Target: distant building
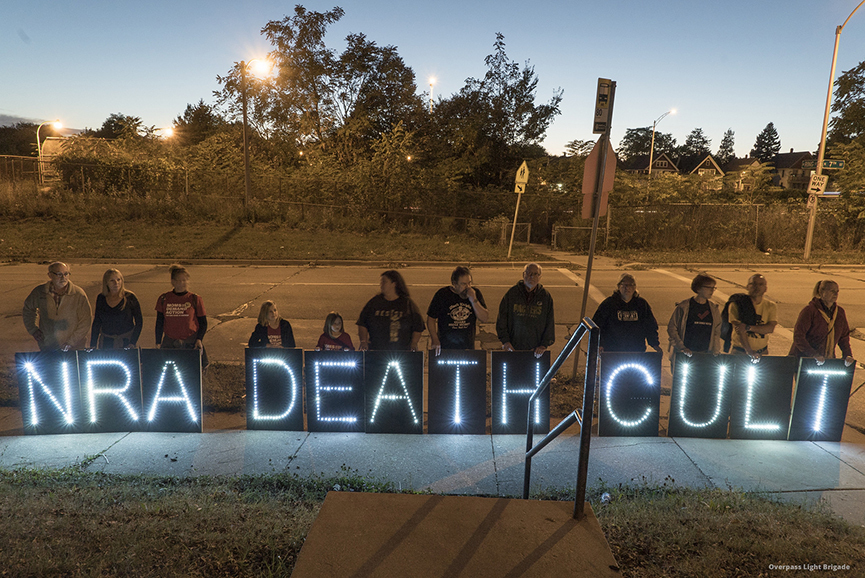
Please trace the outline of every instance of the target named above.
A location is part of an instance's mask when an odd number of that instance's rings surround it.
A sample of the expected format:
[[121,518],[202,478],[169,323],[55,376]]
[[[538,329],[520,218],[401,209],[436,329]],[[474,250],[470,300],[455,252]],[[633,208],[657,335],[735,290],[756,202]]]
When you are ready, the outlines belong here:
[[728,181],[731,183],[735,191],[746,192],[751,191],[754,187],[756,183],[756,173],[761,167],[760,161],[756,158],[747,157],[729,161],[724,167],[724,171]]
[[715,160],[711,154],[707,154],[703,159],[696,164],[688,173],[692,175],[698,175],[704,179],[701,185],[704,190],[720,190],[723,185],[723,178],[725,173]]
[[[666,153],[659,153],[653,156],[652,163],[652,173],[679,173],[678,167]],[[649,156],[644,156],[640,155],[626,162],[623,168],[625,170],[639,174],[648,174],[649,162]]]
[[775,155],[772,162],[774,167],[773,184],[786,189],[806,191],[810,181],[810,175],[811,171],[802,168],[802,162],[814,158],[811,152],[795,152],[791,148],[789,153],[782,153]]

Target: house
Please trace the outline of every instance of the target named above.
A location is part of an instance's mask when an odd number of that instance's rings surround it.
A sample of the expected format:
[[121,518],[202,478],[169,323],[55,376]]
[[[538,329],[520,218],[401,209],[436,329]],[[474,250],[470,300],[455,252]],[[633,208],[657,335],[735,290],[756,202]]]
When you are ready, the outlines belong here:
[[720,167],[711,154],[707,154],[693,169],[689,171],[689,175],[697,175],[703,179],[702,188],[705,190],[719,190],[722,188],[725,171]]
[[789,153],[784,153],[776,154],[773,159],[773,163],[775,172],[773,176],[773,184],[788,189],[805,191],[808,187],[810,180],[811,171],[802,168],[802,162],[814,158],[811,152],[795,152],[791,148]]
[[[675,174],[679,172],[678,167],[666,153],[659,153],[653,156],[652,163],[652,173],[671,173]],[[640,174],[649,174],[649,156],[645,155],[641,155],[627,161],[624,166],[624,170]]]
[[747,158],[734,159],[727,163],[723,168],[728,180],[732,185],[735,191],[747,192],[753,189],[756,183],[756,177],[761,168],[761,164],[758,158],[745,157]]

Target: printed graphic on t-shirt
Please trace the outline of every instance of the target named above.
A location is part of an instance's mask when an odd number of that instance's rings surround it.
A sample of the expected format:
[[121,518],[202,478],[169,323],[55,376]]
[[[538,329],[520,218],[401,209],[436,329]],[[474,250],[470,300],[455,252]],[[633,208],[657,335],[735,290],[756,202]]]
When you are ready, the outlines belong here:
[[186,317],[188,309],[193,306],[190,300],[182,303],[165,303],[165,317]]
[[635,321],[633,322],[639,321],[638,312],[635,310],[618,310],[617,313],[619,321]]
[[458,303],[451,306],[449,310],[448,315],[452,321],[448,324],[450,328],[457,330],[468,329],[471,325],[469,321],[473,313],[472,307],[470,305],[463,303]]
[[404,317],[405,312],[397,310],[375,310],[375,316],[386,317],[390,318],[389,335],[389,340],[391,343],[395,343],[399,341],[400,320]]

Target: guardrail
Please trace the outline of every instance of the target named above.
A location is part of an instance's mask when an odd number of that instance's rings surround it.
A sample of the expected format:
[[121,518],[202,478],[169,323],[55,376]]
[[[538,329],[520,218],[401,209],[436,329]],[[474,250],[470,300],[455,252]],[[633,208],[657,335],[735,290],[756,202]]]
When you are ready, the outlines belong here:
[[[528,401],[527,434],[524,478],[523,499],[528,499],[530,482],[532,457],[541,450],[560,434],[576,422],[580,424],[581,430],[574,514],[575,519],[580,520],[585,517],[584,506],[594,400],[599,353],[599,345],[600,329],[589,317],[585,317],[577,328]],[[576,409],[545,436],[537,445],[533,445],[532,405],[539,396],[543,394],[562,365],[587,335],[589,337],[582,411]]]

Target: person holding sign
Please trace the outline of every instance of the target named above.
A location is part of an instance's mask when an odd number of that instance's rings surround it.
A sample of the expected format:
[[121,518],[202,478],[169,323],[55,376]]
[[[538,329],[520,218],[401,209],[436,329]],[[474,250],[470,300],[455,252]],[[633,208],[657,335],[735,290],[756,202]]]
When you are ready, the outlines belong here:
[[472,286],[472,276],[469,269],[459,265],[452,273],[451,278],[452,285],[438,290],[434,296],[428,308],[427,326],[430,336],[430,345],[436,356],[444,349],[473,350],[475,338],[477,321],[486,322],[488,318],[488,312],[481,290]]
[[[710,352],[718,356],[721,350],[720,330],[721,324],[721,313],[718,304],[710,300],[716,288],[716,280],[706,274],[699,274],[692,280],[691,289],[696,295],[677,304],[670,318],[667,328],[669,338],[670,348],[674,353],[680,352],[690,358],[694,352]],[[671,362],[671,366],[675,367],[675,362]]]
[[360,343],[359,350],[406,350],[417,351],[417,347],[424,328],[424,324],[419,308],[410,297],[406,283],[400,273],[394,270],[389,270],[382,273],[380,280],[381,292],[368,301],[361,312],[357,322]]
[[533,350],[536,358],[540,358],[543,354],[555,341],[555,331],[553,299],[540,283],[541,267],[535,263],[525,265],[522,280],[508,290],[501,300],[496,325],[497,338],[502,342],[502,348],[506,351],[522,351]]
[[617,290],[600,304],[591,319],[600,327],[600,346],[603,351],[645,353],[647,344],[661,354],[657,321],[648,302],[637,293],[635,276],[624,272],[617,283]]
[[327,316],[324,325],[324,331],[320,337],[315,348],[316,351],[355,351],[350,335],[344,331],[344,324],[342,316],[338,312],[332,311]]
[[262,303],[258,318],[258,322],[248,342],[249,348],[273,347],[296,348],[295,340],[290,322],[280,316],[278,309],[273,301],[268,300]]
[[36,341],[41,351],[52,351],[76,349],[84,349],[87,344],[87,337],[91,324],[91,310],[88,298],[84,290],[70,282],[71,271],[68,265],[59,261],[50,264],[48,268],[49,281],[34,288],[26,298],[23,309],[23,320],[26,329]]
[[778,323],[777,319],[776,304],[768,299],[764,298],[768,285],[766,278],[760,274],[754,274],[749,279],[746,287],[747,297],[740,294],[733,295],[728,303],[728,319],[732,329],[731,337],[732,353],[746,353],[754,363],[758,362],[762,355],[768,355],[768,335],[773,332]]
[[157,347],[164,349],[196,349],[202,352],[202,368],[206,368],[208,364],[207,356],[202,341],[207,329],[207,319],[202,297],[188,291],[190,276],[185,267],[176,264],[171,265],[169,269],[173,290],[159,296],[155,309],[157,314],[155,333]]
[[97,296],[93,321],[91,329],[90,348],[112,349],[135,348],[141,333],[143,320],[140,304],[135,294],[125,289],[123,276],[118,269],[107,269],[103,276],[102,292]]
[[850,345],[850,330],[844,309],[837,304],[839,285],[831,280],[821,280],[815,286],[812,300],[800,313],[794,328],[794,340],[788,356],[815,358],[819,366],[827,359],[834,359],[836,355],[836,346],[840,346],[842,354],[845,358],[845,364],[849,366],[855,362]]

